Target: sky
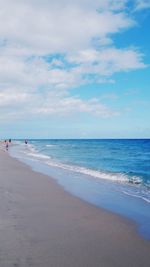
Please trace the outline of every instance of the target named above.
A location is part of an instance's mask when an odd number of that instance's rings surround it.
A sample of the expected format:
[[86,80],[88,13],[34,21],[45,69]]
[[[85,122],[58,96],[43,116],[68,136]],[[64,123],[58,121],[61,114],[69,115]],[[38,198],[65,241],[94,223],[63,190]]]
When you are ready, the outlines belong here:
[[150,138],[150,50],[150,0],[75,0],[4,0],[0,0],[0,138],[132,138]]

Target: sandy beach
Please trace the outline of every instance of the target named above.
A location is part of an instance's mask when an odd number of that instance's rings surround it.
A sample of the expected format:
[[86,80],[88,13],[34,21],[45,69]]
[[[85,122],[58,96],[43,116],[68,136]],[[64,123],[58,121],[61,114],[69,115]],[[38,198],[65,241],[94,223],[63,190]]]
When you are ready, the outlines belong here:
[[149,267],[150,242],[145,240],[137,234],[135,225],[116,215],[91,205],[77,198],[66,192],[51,178],[33,171],[27,166],[13,158],[10,157],[7,152],[0,151],[0,267],[7,267],[31,266],[40,267],[131,267]]

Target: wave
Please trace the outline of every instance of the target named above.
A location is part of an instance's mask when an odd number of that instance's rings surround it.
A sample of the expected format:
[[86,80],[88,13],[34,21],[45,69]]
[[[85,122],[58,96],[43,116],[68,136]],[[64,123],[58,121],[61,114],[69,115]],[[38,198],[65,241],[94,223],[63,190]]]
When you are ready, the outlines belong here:
[[138,177],[134,176],[133,178],[123,173],[115,173],[104,171],[99,171],[90,169],[83,167],[76,166],[72,165],[64,164],[60,162],[52,161],[48,161],[47,164],[54,167],[62,168],[66,170],[83,174],[97,178],[102,179],[114,181],[119,182],[129,182],[133,184],[139,184],[143,181]]
[[43,159],[49,159],[52,157],[48,156],[41,154],[32,153],[28,153],[28,155],[36,158]]
[[[50,159],[51,157],[41,153],[39,151],[33,144],[25,144],[19,141],[15,141],[17,142],[14,142],[13,146],[17,146],[17,151],[17,153],[18,151],[20,156],[20,154],[25,157],[26,157],[26,156],[33,159],[34,158],[41,160],[44,159]],[[18,146],[16,145],[20,145]]]
[[[57,160],[52,159],[51,157],[44,154],[40,153],[42,151],[38,151],[36,147],[32,144],[27,144],[29,145],[22,144],[21,147],[22,147],[21,151],[28,156],[33,159],[33,158],[37,160],[45,160],[45,163],[50,166],[53,167],[62,168],[62,169],[74,172],[79,173],[96,178],[107,180],[109,180],[119,182],[124,182],[134,184],[141,184],[142,182],[141,178],[137,176],[130,176],[124,173],[115,173],[107,171],[99,170],[95,170],[84,167],[68,164],[63,163]],[[54,146],[49,144],[45,146]]]

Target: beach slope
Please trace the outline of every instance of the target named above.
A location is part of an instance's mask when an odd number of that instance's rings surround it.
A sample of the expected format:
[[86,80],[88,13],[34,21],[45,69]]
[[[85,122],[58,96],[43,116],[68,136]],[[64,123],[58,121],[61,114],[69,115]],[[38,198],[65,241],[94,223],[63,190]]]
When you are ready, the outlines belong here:
[[150,242],[143,239],[136,232],[135,225],[116,215],[93,206],[77,198],[66,192],[51,178],[33,171],[27,166],[8,155],[7,152],[0,151],[0,266],[5,267],[33,266],[36,267],[128,267],[149,267]]

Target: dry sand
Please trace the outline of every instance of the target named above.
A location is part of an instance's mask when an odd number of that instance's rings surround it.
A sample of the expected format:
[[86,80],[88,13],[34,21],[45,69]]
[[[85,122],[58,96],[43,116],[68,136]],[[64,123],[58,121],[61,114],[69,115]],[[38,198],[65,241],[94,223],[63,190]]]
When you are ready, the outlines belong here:
[[95,207],[77,198],[66,192],[51,178],[41,174],[32,171],[29,167],[10,157],[6,152],[0,151],[0,267],[17,267],[21,266],[50,267],[108,267],[112,266],[117,267],[146,267],[150,266],[150,242],[142,239],[137,233],[134,225],[116,215]]

